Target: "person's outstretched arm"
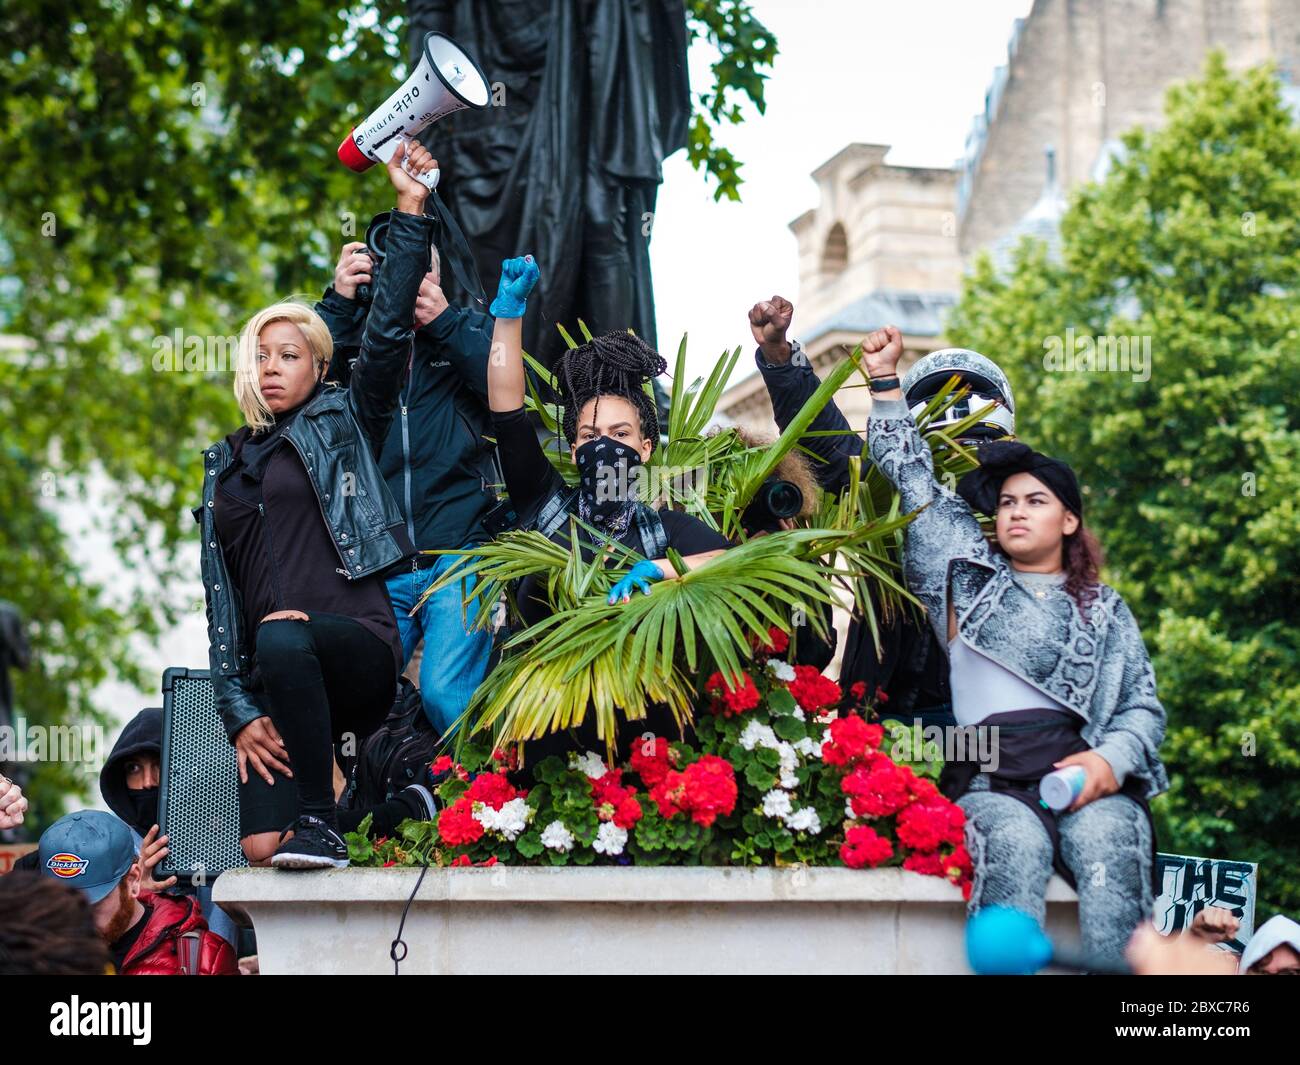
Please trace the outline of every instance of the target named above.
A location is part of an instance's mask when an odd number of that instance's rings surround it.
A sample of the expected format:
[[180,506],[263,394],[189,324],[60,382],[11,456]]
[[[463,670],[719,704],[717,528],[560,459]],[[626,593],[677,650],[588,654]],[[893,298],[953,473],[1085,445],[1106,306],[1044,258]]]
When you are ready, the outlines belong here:
[[504,260],[497,295],[490,307],[495,320],[487,363],[487,396],[497,442],[497,451],[507,492],[522,526],[528,527],[540,506],[564,486],[563,479],[546,458],[525,408],[525,371],[522,353],[522,322],[528,296],[541,275],[538,266],[531,256]]
[[414,338],[414,310],[421,282],[430,269],[434,220],[423,215],[424,205],[429,189],[401,168],[405,159],[413,173],[427,173],[437,167],[437,161],[414,140],[408,150],[400,143],[387,166],[388,175],[397,192],[396,209],[392,212],[387,238],[387,253],[366,322],[361,351],[348,382],[350,407],[375,456],[382,448],[399,401]]
[[[932,451],[922,438],[898,385],[884,391],[873,391],[868,423],[868,442],[872,460],[899,491],[902,512],[919,512],[905,531],[905,572],[909,586],[931,613],[931,619],[948,617],[948,574],[951,561],[961,558],[995,569],[1007,563],[990,549],[981,527],[967,503],[951,489],[935,482]],[[903,351],[901,332],[893,325],[871,333],[861,345],[871,380],[897,379],[897,366]]]
[[[789,301],[775,294],[771,299],[755,304],[748,314],[751,331],[759,346],[754,357],[768,391],[777,425],[783,432],[822,383],[801,350],[797,356],[786,335],[795,309]],[[808,433],[839,432],[840,436],[806,436],[799,441],[814,457],[812,463],[819,483],[826,491],[837,492],[849,482],[849,460],[862,453],[862,439],[852,431],[847,420],[832,398],[818,413],[808,428]]]

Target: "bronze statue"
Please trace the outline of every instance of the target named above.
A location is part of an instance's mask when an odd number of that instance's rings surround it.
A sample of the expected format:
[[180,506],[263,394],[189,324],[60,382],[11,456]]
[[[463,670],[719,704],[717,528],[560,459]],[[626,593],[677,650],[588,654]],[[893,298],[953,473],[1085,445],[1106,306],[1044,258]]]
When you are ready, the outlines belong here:
[[[411,0],[407,10],[413,51],[430,29],[447,34],[477,60],[493,90],[492,105],[481,111],[456,113],[438,125],[430,144],[444,171],[439,191],[466,234],[484,289],[494,292],[503,259],[530,252],[539,262],[544,280],[524,322],[524,348],[549,366],[564,347],[557,322],[578,339],[577,322],[580,317],[594,334],[629,327],[654,346],[656,333],[648,247],[663,159],[686,144],[690,107],[686,60],[686,18],[683,0]],[[470,303],[469,293],[448,291],[449,299]],[[444,285],[459,286],[444,273]]]

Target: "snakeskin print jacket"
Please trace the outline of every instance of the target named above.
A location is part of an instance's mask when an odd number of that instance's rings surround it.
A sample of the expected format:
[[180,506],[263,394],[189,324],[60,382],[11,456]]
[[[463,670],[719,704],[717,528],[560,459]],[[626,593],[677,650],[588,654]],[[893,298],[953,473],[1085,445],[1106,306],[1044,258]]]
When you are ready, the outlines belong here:
[[1055,586],[1039,597],[1021,581],[1005,556],[990,547],[971,509],[955,492],[935,482],[930,448],[923,440],[904,401],[874,398],[868,423],[868,442],[872,459],[900,492],[903,512],[919,512],[905,530],[904,575],[908,588],[921,601],[942,648],[947,648],[949,593],[961,640],[1084,717],[1082,736],[1110,765],[1121,788],[1130,774],[1145,780],[1147,799],[1167,789],[1169,783],[1158,753],[1167,718],[1156,693],[1154,673],[1136,620],[1118,592],[1103,583],[1084,620],[1070,594]]

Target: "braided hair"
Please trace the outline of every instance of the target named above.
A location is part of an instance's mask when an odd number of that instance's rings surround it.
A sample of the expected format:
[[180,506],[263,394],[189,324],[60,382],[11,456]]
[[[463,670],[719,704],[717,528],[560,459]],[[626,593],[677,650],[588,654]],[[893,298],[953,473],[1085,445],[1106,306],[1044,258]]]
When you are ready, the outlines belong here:
[[633,404],[639,413],[642,436],[651,441],[652,449],[659,441],[659,420],[654,400],[643,390],[644,383],[666,372],[667,361],[641,338],[629,332],[611,332],[597,337],[565,353],[556,363],[562,412],[561,427],[564,436],[571,445],[576,444],[578,418],[586,402],[604,396],[617,396]]

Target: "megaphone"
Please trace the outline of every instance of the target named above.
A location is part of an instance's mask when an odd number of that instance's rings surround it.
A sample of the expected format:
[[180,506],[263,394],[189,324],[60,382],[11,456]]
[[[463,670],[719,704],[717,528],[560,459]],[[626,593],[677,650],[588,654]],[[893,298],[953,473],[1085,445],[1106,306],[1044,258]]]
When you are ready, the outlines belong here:
[[[450,38],[438,32],[428,32],[423,39],[420,62],[404,83],[343,140],[338,149],[338,157],[343,164],[357,172],[363,172],[377,162],[388,163],[400,142],[407,142],[433,123],[453,112],[467,108],[480,109],[488,106],[489,86],[478,64]],[[431,190],[438,184],[439,171],[435,169],[426,175],[413,175]]]

